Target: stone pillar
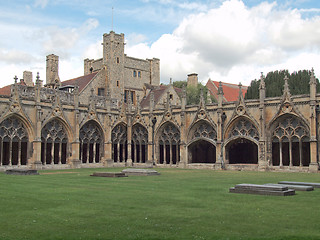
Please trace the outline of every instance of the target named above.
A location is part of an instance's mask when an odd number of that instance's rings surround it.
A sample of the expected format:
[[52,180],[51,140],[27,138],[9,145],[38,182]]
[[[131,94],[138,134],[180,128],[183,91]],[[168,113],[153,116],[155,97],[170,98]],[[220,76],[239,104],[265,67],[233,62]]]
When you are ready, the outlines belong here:
[[127,134],[127,144],[128,154],[128,158],[126,164],[126,166],[132,166],[132,149],[131,151],[132,144],[131,146],[132,140],[132,119],[130,114],[128,117]]
[[310,137],[311,135],[310,142],[310,160],[309,171],[312,172],[317,172],[319,167],[318,164],[319,159],[318,144],[318,139],[316,138],[319,138],[318,133],[318,113],[316,103],[316,84],[317,84],[313,69],[312,70],[310,80],[310,132]]

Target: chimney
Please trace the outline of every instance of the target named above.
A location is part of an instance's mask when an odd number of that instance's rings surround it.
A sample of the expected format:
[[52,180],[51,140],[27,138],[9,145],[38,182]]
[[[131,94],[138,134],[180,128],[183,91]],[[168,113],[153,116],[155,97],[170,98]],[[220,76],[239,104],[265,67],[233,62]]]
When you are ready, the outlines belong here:
[[31,71],[24,71],[23,74],[23,79],[27,86],[31,86],[35,85],[33,83],[33,75]]
[[192,86],[197,87],[198,83],[198,74],[196,73],[190,73],[192,74],[188,74],[187,82],[187,86]]

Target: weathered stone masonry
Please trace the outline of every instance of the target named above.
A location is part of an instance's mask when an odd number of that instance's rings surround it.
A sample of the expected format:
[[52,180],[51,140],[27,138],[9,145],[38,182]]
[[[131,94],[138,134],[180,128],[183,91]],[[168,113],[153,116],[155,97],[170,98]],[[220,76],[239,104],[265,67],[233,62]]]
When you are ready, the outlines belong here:
[[[261,76],[260,99],[245,101],[240,93],[237,102],[222,103],[222,87],[219,91],[219,103],[205,104],[202,97],[198,106],[186,106],[186,91],[182,91],[181,106],[172,106],[168,93],[165,107],[155,108],[152,96],[149,108],[141,109],[139,103],[134,107],[130,101],[126,105],[122,100],[119,108],[114,108],[111,102],[110,94],[103,98],[99,97],[92,91],[87,104],[79,104],[79,93],[76,88],[73,93],[42,87],[38,76],[35,86],[24,86],[16,83],[11,86],[11,97],[0,96],[0,150],[1,168],[17,167],[48,168],[115,166],[152,166],[152,147],[154,147],[154,159],[156,166],[193,168],[267,170],[318,171],[318,145],[319,128],[317,108],[320,96],[315,94],[316,82],[312,74],[309,95],[291,96],[286,78],[283,97],[265,98],[264,76]],[[152,140],[154,128],[154,145]]]

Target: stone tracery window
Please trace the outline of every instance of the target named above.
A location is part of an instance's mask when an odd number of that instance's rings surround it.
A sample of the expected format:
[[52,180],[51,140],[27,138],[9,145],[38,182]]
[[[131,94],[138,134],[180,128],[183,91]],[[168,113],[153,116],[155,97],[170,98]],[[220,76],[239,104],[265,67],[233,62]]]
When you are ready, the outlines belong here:
[[308,166],[310,162],[310,144],[309,133],[308,129],[303,122],[296,117],[292,116],[284,118],[276,124],[272,134],[272,153],[273,165],[286,166]]
[[59,120],[55,119],[46,124],[43,128],[41,132],[41,138],[42,142],[41,151],[41,160],[44,165],[49,164],[66,164],[67,154],[67,147],[68,139],[66,131],[62,124]]
[[118,124],[117,126],[113,128],[111,135],[113,147],[113,151],[112,153],[114,161],[115,162],[125,162],[127,158],[127,130],[126,126],[122,124]]
[[256,140],[259,140],[259,135],[258,131],[254,125],[249,121],[245,119],[240,119],[242,120],[238,120],[236,124],[235,123],[231,130],[228,137],[231,138],[231,137],[242,136],[250,137]]
[[159,137],[159,146],[160,164],[174,164],[178,163],[180,159],[179,154],[180,156],[180,151],[179,147],[180,141],[180,131],[171,123],[167,123],[161,130],[160,128]]
[[139,124],[137,124],[133,126],[132,131],[132,154],[133,162],[138,162],[142,163],[146,162],[146,157],[148,156],[147,152],[148,132],[146,129],[146,128]]
[[11,117],[4,120],[0,125],[0,165],[27,165],[27,158],[28,138],[28,134],[21,120],[15,117]]
[[192,136],[192,140],[194,138],[207,138],[211,139],[215,141],[217,140],[217,134],[213,127],[207,123],[203,122],[199,123],[201,124],[198,124],[193,132]]
[[102,153],[101,149],[103,146],[103,139],[101,131],[97,124],[93,121],[88,121],[80,130],[80,161],[83,163],[96,163],[100,162],[100,154]]

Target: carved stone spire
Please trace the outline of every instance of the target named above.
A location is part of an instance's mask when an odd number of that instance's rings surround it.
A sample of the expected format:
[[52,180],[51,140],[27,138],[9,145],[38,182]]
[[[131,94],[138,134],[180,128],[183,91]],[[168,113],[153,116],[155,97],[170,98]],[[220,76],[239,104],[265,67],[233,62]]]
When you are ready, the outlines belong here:
[[290,91],[288,81],[289,79],[287,75],[285,75],[284,80],[285,81],[284,86],[284,90],[283,94],[286,95],[288,95],[290,98]]
[[314,70],[312,67],[311,73],[309,85],[310,85],[310,99],[311,101],[315,101],[316,99],[316,94],[317,88],[316,90],[317,84],[317,82],[314,74]]
[[220,80],[218,90],[218,105],[221,109],[222,106],[223,100],[223,94],[224,96],[223,90],[222,83]]
[[207,95],[207,102],[208,104],[212,104],[211,93],[210,95],[210,91],[208,88]]
[[264,101],[265,97],[265,78],[263,74],[263,72],[261,72],[260,83],[259,87],[259,91],[260,103],[262,103]]
[[185,110],[186,104],[186,88],[184,84],[183,83],[182,89],[181,104],[182,111],[183,110]]
[[203,93],[203,88],[201,88],[200,91],[200,103],[199,104],[201,107],[205,105],[205,103]]

